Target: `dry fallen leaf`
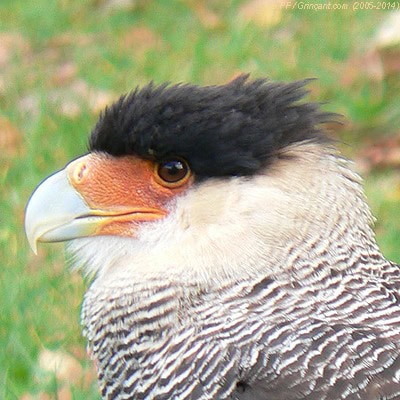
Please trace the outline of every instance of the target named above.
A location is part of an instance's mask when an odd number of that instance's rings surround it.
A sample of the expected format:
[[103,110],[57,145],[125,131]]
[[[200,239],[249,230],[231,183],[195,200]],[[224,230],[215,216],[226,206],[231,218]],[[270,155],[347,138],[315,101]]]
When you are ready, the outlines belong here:
[[56,86],[64,86],[72,82],[76,77],[78,70],[77,66],[72,62],[66,62],[61,65],[58,66],[54,71],[50,79],[51,79],[51,83]]
[[71,400],[73,399],[71,391],[68,387],[64,386],[65,387],[61,387],[57,392],[57,400]]
[[267,28],[272,27],[276,25],[280,22],[282,15],[282,8],[280,0],[250,0],[242,6],[239,10],[239,14],[245,21],[254,23],[259,26]]
[[[54,400],[54,396],[44,392],[40,392],[40,393],[34,395],[29,393],[26,393],[22,395],[19,399],[20,400]],[[70,389],[66,387],[61,387],[57,392],[56,396],[57,400],[71,400],[73,399],[72,394]]]
[[98,6],[100,6],[102,10],[108,13],[117,12],[122,10],[125,11],[131,11],[135,9],[140,5],[140,1],[138,0],[98,0],[97,2]]
[[26,393],[22,395],[19,399],[20,400],[52,400],[49,394],[43,392],[37,393],[39,394],[34,395],[30,393]]
[[[379,85],[384,79],[390,75],[400,74],[400,11],[388,13],[383,22],[377,29],[375,35],[363,46],[354,53],[344,65],[341,75],[341,85],[348,87],[353,85],[358,81],[366,78]],[[382,97],[382,88],[377,85],[375,89],[377,98]]]
[[51,37],[48,43],[48,47],[53,48],[61,48],[69,46],[83,47],[91,44],[96,40],[94,39],[100,40],[102,36],[97,35],[95,36],[92,34],[86,34],[74,32],[65,32],[59,35]]
[[366,75],[371,81],[379,82],[383,80],[385,75],[384,68],[381,57],[378,52],[373,49],[362,54],[356,54],[349,58],[343,66],[340,82],[341,85],[345,87],[351,87],[356,82],[361,79],[365,79]]
[[388,49],[382,50],[380,53],[381,58],[385,76],[394,75],[400,74],[400,45],[398,48]]
[[372,41],[373,47],[382,48],[387,48],[400,45],[400,11],[393,11],[388,13],[382,24],[379,27]]
[[[91,87],[83,79],[77,79],[66,86],[55,88],[48,92],[46,99],[60,114],[70,118],[76,118],[82,113],[82,109],[85,105],[95,114],[99,113],[105,106],[110,104],[115,99],[115,95],[111,92]],[[30,94],[19,100],[19,109],[24,113],[29,113],[33,115],[39,115],[41,104],[41,97],[37,94]]]
[[33,396],[29,393],[24,393],[20,398],[19,396],[19,400],[33,400]]
[[82,102],[86,103],[92,112],[96,114],[101,111],[114,100],[115,96],[111,93],[107,91],[90,87],[84,80],[77,80],[68,87],[68,92],[61,92],[54,91],[50,93],[50,98],[56,103],[60,105],[62,114],[69,117],[75,117],[80,115]]
[[83,370],[81,364],[73,357],[69,354],[65,352],[59,350],[53,351],[47,349],[43,349],[39,355],[39,366],[42,370],[47,372],[54,373],[57,378],[60,382],[69,383],[76,383],[80,381],[83,375]]
[[380,82],[389,75],[400,74],[400,11],[396,11],[388,13],[383,22],[377,29],[375,34],[369,42],[364,48],[363,52],[355,54],[349,59],[345,66],[342,75],[341,84],[345,86],[351,86],[358,80],[366,76],[372,81]]
[[363,172],[367,173],[374,169],[383,169],[387,168],[396,169],[400,169],[400,133],[397,135],[381,139],[372,143],[366,143],[364,147],[360,151],[357,157],[357,164],[359,165]]
[[30,47],[29,43],[20,33],[2,32],[0,35],[0,68],[5,67],[9,64],[13,57],[17,55],[25,55],[30,52]]
[[89,90],[89,107],[92,112],[92,113],[97,114],[104,110],[106,106],[109,106],[114,100],[115,102],[115,95],[107,91],[101,90],[95,89],[97,90]]
[[137,26],[128,30],[122,37],[120,43],[126,51],[134,54],[139,57],[143,56],[147,51],[156,48],[162,47],[162,41],[161,37],[157,35],[154,31],[149,28],[145,26]]
[[215,12],[209,8],[205,1],[191,0],[186,0],[187,7],[188,5],[191,9],[198,18],[201,24],[206,28],[210,29],[214,29],[218,28],[222,25],[222,21],[219,15]]
[[376,52],[380,57],[385,77],[386,76],[400,73],[400,11],[395,11],[388,14],[384,21],[378,29],[376,34],[372,41],[371,46],[372,51]]
[[2,155],[10,158],[20,154],[22,147],[22,134],[20,130],[8,119],[6,117],[0,116],[0,147]]

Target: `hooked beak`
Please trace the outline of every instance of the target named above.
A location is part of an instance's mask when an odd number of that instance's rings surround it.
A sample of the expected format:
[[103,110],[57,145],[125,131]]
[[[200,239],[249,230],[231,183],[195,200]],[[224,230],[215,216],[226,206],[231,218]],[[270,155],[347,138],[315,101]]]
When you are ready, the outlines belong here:
[[132,156],[128,156],[116,158],[102,154],[94,153],[80,158],[72,162],[62,170],[52,175],[41,183],[33,193],[26,207],[25,222],[25,231],[32,250],[37,253],[37,242],[56,242],[65,241],[81,237],[100,235],[111,235],[135,237],[138,226],[143,222],[161,219],[167,214],[166,204],[173,195],[172,191],[158,185],[152,178],[154,166],[150,160],[142,160]]

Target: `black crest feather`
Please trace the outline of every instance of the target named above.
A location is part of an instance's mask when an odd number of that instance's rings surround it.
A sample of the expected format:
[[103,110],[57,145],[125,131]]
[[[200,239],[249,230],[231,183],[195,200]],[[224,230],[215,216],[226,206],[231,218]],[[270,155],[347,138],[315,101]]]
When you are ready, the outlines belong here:
[[279,151],[292,143],[311,140],[316,141],[326,140],[318,125],[332,119],[332,114],[321,112],[318,104],[298,102],[307,92],[304,88],[308,80],[286,84],[273,82],[263,79],[249,81],[248,76],[243,75],[227,84],[218,86],[168,85],[155,86],[151,83],[143,88],[121,97],[118,101],[103,112],[90,137],[90,150],[105,152],[115,156],[132,154],[161,161],[176,156],[186,159],[195,173],[199,177],[242,175],[252,175],[272,161]]

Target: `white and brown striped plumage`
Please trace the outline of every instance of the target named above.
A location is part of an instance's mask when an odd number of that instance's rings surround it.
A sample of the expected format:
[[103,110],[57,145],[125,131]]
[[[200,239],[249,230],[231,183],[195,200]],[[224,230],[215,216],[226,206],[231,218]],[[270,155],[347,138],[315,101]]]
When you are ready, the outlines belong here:
[[[259,165],[254,171],[243,170],[250,164],[247,151],[235,174],[230,171],[223,174],[201,174],[201,158],[194,160],[193,175],[180,186],[169,187],[168,199],[159,200],[162,215],[134,223],[125,221],[126,213],[117,212],[126,225],[102,223],[105,210],[115,210],[107,202],[98,198],[99,186],[91,194],[89,180],[83,191],[76,181],[97,165],[105,165],[126,156],[115,149],[106,154],[107,140],[96,138],[104,124],[94,132],[94,161],[76,161],[50,181],[65,181],[82,195],[74,201],[79,223],[59,217],[47,216],[45,230],[36,215],[38,200],[49,194],[51,185],[44,183],[27,208],[27,231],[31,242],[74,239],[68,244],[76,262],[95,278],[85,297],[83,308],[84,333],[97,368],[103,399],[178,399],[351,400],[400,399],[400,268],[383,257],[377,246],[371,226],[372,218],[363,194],[359,177],[329,142],[304,134],[273,147],[268,157],[254,156]],[[284,95],[288,101],[287,117],[297,112],[299,126],[305,127],[308,122],[291,105],[298,97],[299,86],[272,86],[260,84],[245,93],[258,99],[261,86],[272,100],[266,112]],[[159,90],[152,88],[154,96],[168,92],[163,101],[174,110],[168,101],[174,92],[165,87]],[[312,106],[308,130],[312,131],[319,118]],[[155,187],[147,192],[141,182],[136,195],[146,199]],[[135,146],[133,165],[143,156]],[[186,86],[174,88],[184,100]],[[191,164],[190,153],[176,155]],[[82,220],[91,218],[82,235]],[[270,124],[278,130],[279,114]],[[245,89],[244,79],[232,84]],[[153,138],[150,155],[158,150]],[[246,135],[246,125],[241,120],[242,135]],[[154,160],[142,162],[160,164],[157,154]],[[103,204],[100,213],[95,204]]]

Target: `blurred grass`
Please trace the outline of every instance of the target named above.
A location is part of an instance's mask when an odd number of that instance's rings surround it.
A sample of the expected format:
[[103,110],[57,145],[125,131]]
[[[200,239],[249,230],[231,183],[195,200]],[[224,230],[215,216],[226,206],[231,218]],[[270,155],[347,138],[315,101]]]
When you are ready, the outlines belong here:
[[[251,1],[232,2],[183,0],[134,1],[78,0],[3,0],[0,4],[0,123],[1,164],[0,173],[0,244],[2,265],[0,271],[0,399],[99,399],[89,363],[85,355],[79,320],[79,309],[85,285],[79,275],[66,270],[62,246],[41,246],[38,258],[29,250],[23,231],[24,208],[30,194],[40,180],[86,150],[87,137],[101,107],[119,95],[151,80],[208,84],[225,82],[241,72],[250,72],[253,77],[268,76],[276,80],[290,80],[314,77],[319,79],[310,85],[311,99],[330,103],[323,108],[346,115],[348,122],[339,137],[354,148],[344,147],[346,154],[355,155],[366,138],[378,138],[384,135],[399,134],[400,84],[399,74],[374,80],[353,61],[367,52],[378,25],[384,21],[388,12],[366,11],[325,11],[285,10],[278,6],[263,9],[265,19],[260,23],[255,16],[248,18],[243,10]],[[367,176],[367,192],[378,220],[377,229],[379,241],[387,257],[400,261],[399,210],[399,171],[384,170]],[[77,359],[81,368],[76,371],[79,375],[64,379],[58,375],[44,372],[38,361],[43,349],[66,351]]]

